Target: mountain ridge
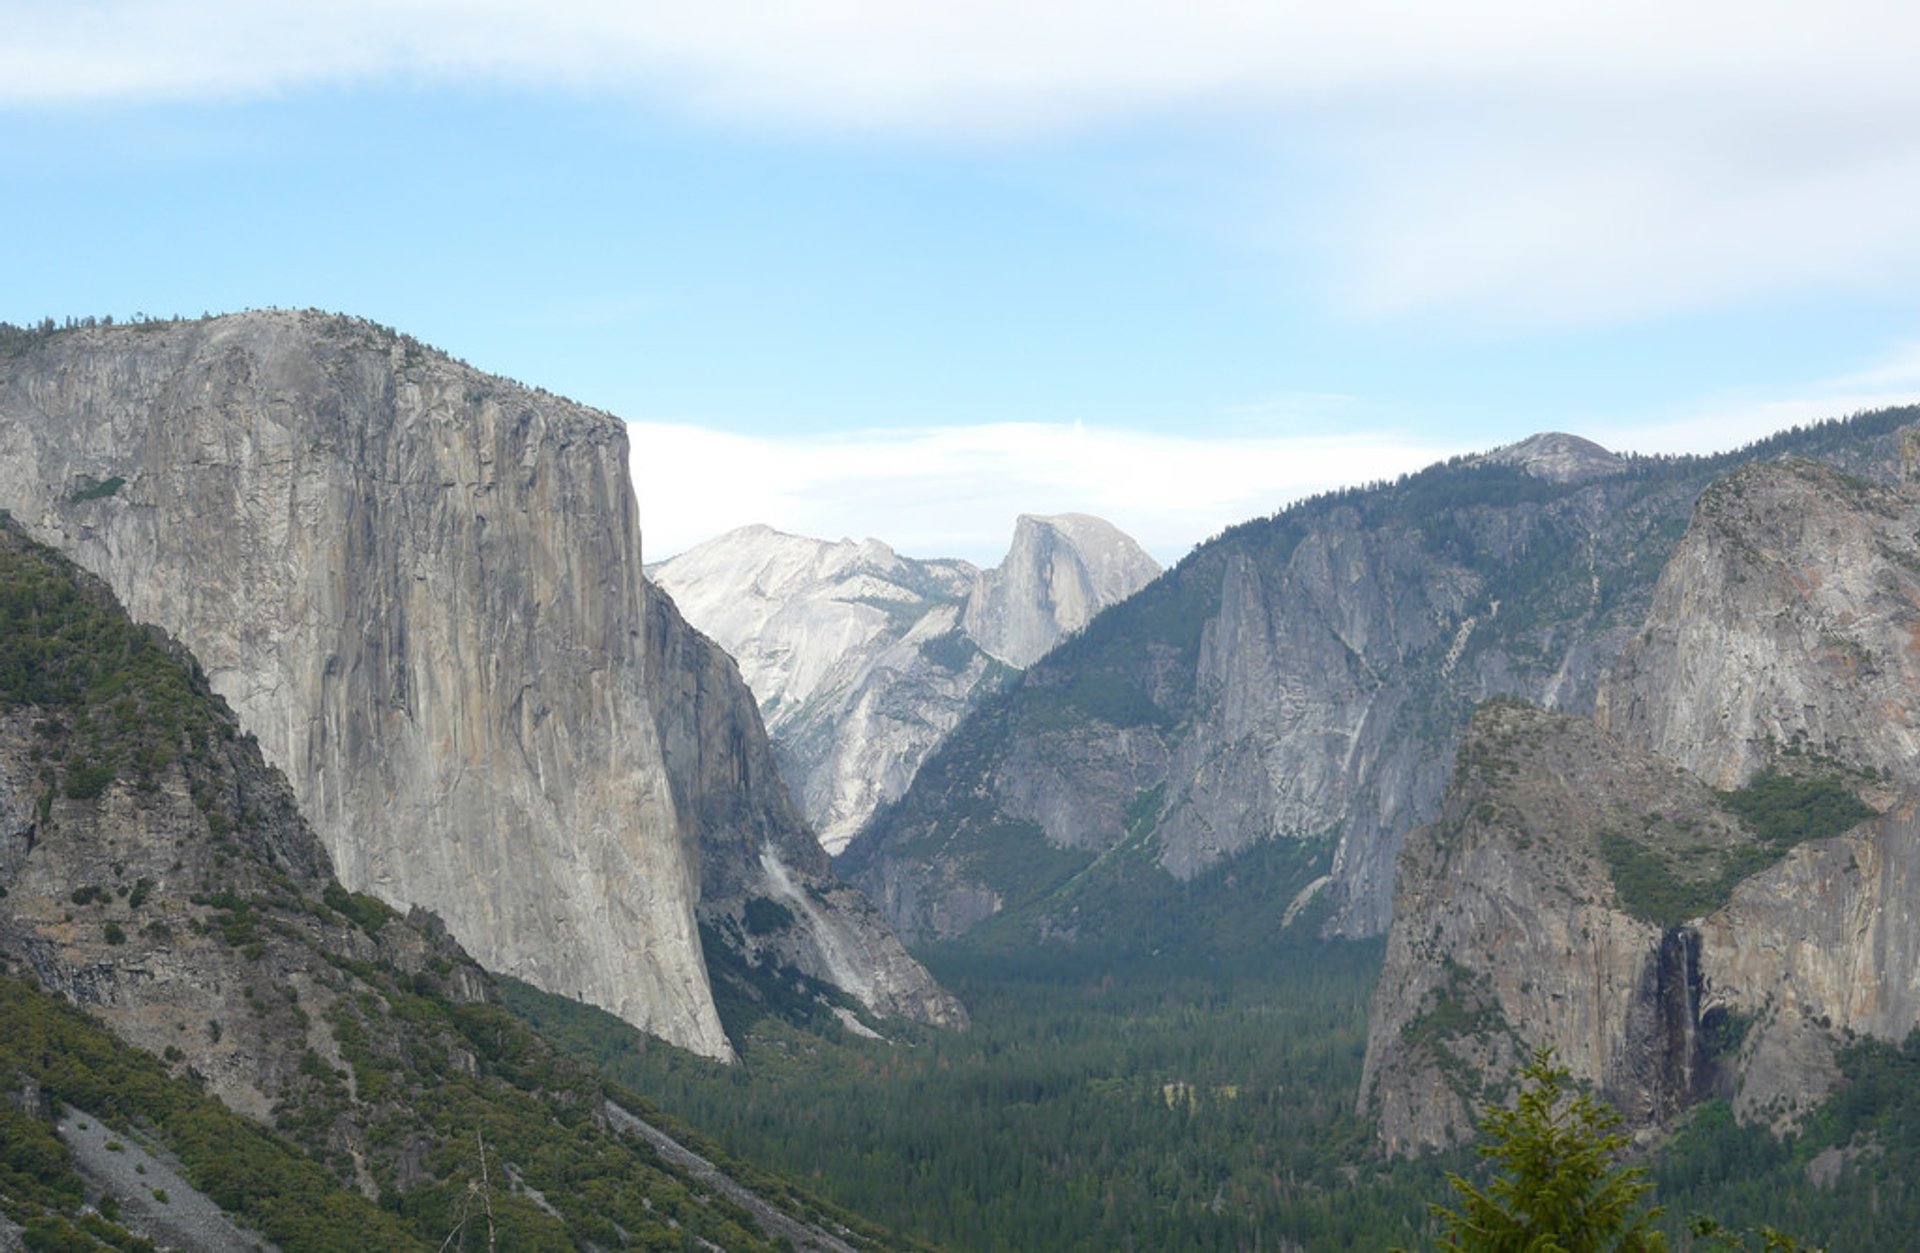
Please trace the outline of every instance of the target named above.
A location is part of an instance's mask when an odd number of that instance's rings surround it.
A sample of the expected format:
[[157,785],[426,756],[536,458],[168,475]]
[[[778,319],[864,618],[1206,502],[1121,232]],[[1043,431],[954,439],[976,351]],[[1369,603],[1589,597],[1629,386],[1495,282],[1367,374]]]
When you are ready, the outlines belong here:
[[[1901,431],[1917,414],[1903,408],[1818,425],[1711,458],[1626,457],[1614,472],[1561,482],[1507,462],[1464,456],[1390,483],[1340,490],[1228,529],[1048,656],[958,726],[899,802],[882,810],[838,862],[912,942],[958,938],[988,916],[1015,907],[1042,914],[1053,887],[1124,841],[1140,844],[1167,890],[1270,839],[1335,837],[1339,844],[1321,891],[1331,934],[1379,935],[1390,917],[1394,856],[1405,834],[1437,812],[1470,711],[1488,696],[1511,695],[1577,714],[1592,709],[1603,671],[1641,625],[1658,577],[1700,490],[1738,464],[1795,449],[1883,479],[1898,473]],[[1145,830],[1134,818],[1154,798]]]
[[1083,515],[1021,516],[1002,566],[983,571],[962,560],[905,558],[877,539],[832,542],[788,535],[761,524],[738,528],[649,569],[690,618],[733,653],[761,705],[783,774],[827,851],[838,853],[879,806],[900,796],[927,754],[977,701],[1097,612],[1147,582],[1159,569],[1134,542],[1103,521]]

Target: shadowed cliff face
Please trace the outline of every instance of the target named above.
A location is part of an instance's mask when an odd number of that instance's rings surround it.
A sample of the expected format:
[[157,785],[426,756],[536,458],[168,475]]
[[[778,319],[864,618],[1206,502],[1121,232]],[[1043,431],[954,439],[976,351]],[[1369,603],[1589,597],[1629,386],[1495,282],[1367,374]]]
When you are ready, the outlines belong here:
[[[1637,621],[1695,482],[1617,476],[1576,484],[1549,483],[1503,465],[1440,466],[1406,483],[1312,503],[1228,532],[1067,641],[957,729],[897,807],[883,811],[842,857],[841,869],[882,902],[903,935],[953,938],[995,911],[1032,904],[1033,883],[994,873],[993,861],[1031,864],[1051,851],[1103,855],[1126,841],[1147,842],[1150,872],[1186,881],[1266,840],[1337,835],[1340,844],[1328,885],[1335,931],[1364,936],[1387,926],[1394,856],[1406,831],[1438,810],[1460,731],[1476,701],[1509,692],[1571,710],[1588,708],[1598,674]],[[1159,798],[1148,832],[1130,819],[1151,795]]]
[[161,623],[191,647],[271,762],[283,768],[348,887],[434,909],[483,964],[593,1003],[697,1052],[728,1055],[707,982],[697,927],[704,829],[678,805],[663,745],[662,673],[647,674],[649,611],[623,424],[609,416],[481,374],[369,324],[314,314],[248,314],[202,322],[58,333],[0,365],[0,501],[32,531],[106,579],[137,618]]
[[[839,869],[879,899],[904,935],[954,939],[996,914],[1033,918],[1059,906],[1053,888],[1123,846],[1157,890],[1232,862],[1270,840],[1335,838],[1338,852],[1321,885],[1329,932],[1357,936],[1383,932],[1391,917],[1395,857],[1407,833],[1439,812],[1462,731],[1479,701],[1506,694],[1571,714],[1592,711],[1602,675],[1647,622],[1655,585],[1702,489],[1745,460],[1796,451],[1861,474],[1893,478],[1915,410],[1904,408],[1796,431],[1717,459],[1623,459],[1569,435],[1546,435],[1386,484],[1335,494],[1230,529],[1060,646],[957,726],[897,805],[883,808],[840,857]],[[1063,918],[1044,916],[1039,933],[1063,934]]]
[[[757,706],[728,654],[684,621],[669,596],[650,588],[648,630],[648,681],[656,696],[667,771],[677,809],[699,832],[700,920],[754,961],[792,967],[845,990],[874,1011],[952,1027],[966,1026],[966,1010],[913,960],[869,900],[835,878],[825,853],[797,812],[778,774]],[[747,925],[749,905],[774,901],[792,921],[773,929]]]

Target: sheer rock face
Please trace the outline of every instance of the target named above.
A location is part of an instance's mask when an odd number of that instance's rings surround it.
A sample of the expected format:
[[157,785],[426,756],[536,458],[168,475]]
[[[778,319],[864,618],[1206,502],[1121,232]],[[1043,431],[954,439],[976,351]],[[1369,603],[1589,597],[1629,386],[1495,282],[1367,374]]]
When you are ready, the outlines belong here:
[[879,806],[899,798],[926,757],[965,714],[1009,675],[1007,665],[1025,666],[1095,614],[1149,582],[1159,569],[1132,540],[1097,518],[1020,518],[1012,549],[1000,567],[985,573],[962,561],[905,559],[877,540],[829,542],[785,535],[761,525],[736,530],[661,564],[651,572],[697,625],[734,654],[763,711],[784,774],[827,851],[838,853]]
[[[649,599],[647,668],[650,688],[656,693],[667,773],[678,812],[699,831],[700,920],[754,962],[788,965],[843,989],[874,1011],[954,1027],[966,1026],[967,1013],[908,953],[869,900],[836,879],[821,847],[797,811],[781,779],[755,702],[729,655],[687,623],[669,597],[655,589]],[[750,924],[747,905],[756,899],[780,905],[792,921],[772,928]]]
[[1735,473],[1702,494],[1692,524],[1661,576],[1645,631],[1625,651],[1596,708],[1596,718],[1622,738],[1672,757],[1717,787],[1734,787],[1747,781],[1778,746],[1795,744],[1920,783],[1920,554],[1920,499],[1907,490],[1878,486],[1810,461],[1758,463]]
[[1465,723],[1477,701],[1504,693],[1579,712],[1590,708],[1599,675],[1640,621],[1656,574],[1699,482],[1603,478],[1582,484],[1542,485],[1503,466],[1447,466],[1427,472],[1426,481],[1321,501],[1228,532],[1035,664],[1008,694],[955,731],[941,771],[926,775],[844,853],[839,868],[885,907],[905,936],[952,939],[998,909],[1015,907],[1027,885],[992,878],[968,855],[972,842],[1030,829],[1055,848],[1103,852],[1129,837],[1128,813],[1156,788],[1163,798],[1149,839],[1158,868],[1185,880],[1269,840],[1337,835],[1339,851],[1327,886],[1337,932],[1379,935],[1389,923],[1394,858],[1407,831],[1437,813]]
[[1733,1103],[1737,1118],[1788,1127],[1815,1105],[1840,1075],[1833,1056],[1850,1032],[1898,1043],[1920,1024],[1920,922],[1911,906],[1920,896],[1920,810],[1910,792],[1886,814],[1840,837],[1804,845],[1778,865],[1738,886],[1726,906],[1701,921],[1702,963],[1717,1002],[1752,1023],[1741,1052],[1742,1078]]
[[[256,820],[237,829],[242,849],[214,838],[184,770],[172,764],[146,790],[118,779],[97,799],[54,798],[43,821],[12,831],[14,848],[0,854],[0,954],[17,956],[41,985],[86,1009],[124,1040],[205,1077],[209,1091],[237,1112],[269,1125],[309,1050],[337,1068],[347,1065],[326,1013],[335,998],[361,989],[316,960],[309,944],[358,961],[387,961],[413,975],[435,968],[437,982],[457,1000],[486,1000],[487,978],[424,911],[389,921],[375,936],[337,919],[325,923],[297,910],[265,915],[286,933],[261,925],[251,954],[223,939],[209,896],[226,891],[244,898],[275,891],[277,872],[315,899],[327,880],[325,851],[300,817],[283,779],[262,764],[257,749],[238,740],[221,751],[228,777],[242,789]],[[46,786],[27,761],[37,710],[0,712],[0,810],[27,804]],[[97,900],[76,906],[74,892],[100,889]],[[142,881],[150,885],[136,900],[129,891]],[[0,816],[0,841],[9,835]]]
[[[1719,810],[1710,791],[1669,761],[1621,746],[1589,722],[1507,701],[1479,710],[1461,749],[1457,773],[1439,817],[1410,835],[1401,853],[1395,916],[1369,1022],[1361,1107],[1377,1115],[1383,1147],[1402,1155],[1471,1140],[1486,1088],[1512,1075],[1536,1047],[1552,1045],[1558,1061],[1599,1088],[1637,1126],[1666,1117],[1710,1089],[1713,1079],[1703,1048],[1699,935],[1633,918],[1618,901],[1600,842],[1606,831],[1712,850],[1745,842],[1739,823]],[[1655,812],[1663,817],[1657,832],[1643,825]]]
[[110,584],[136,618],[160,623],[186,643],[292,787],[348,887],[439,912],[454,935],[487,966],[596,1004],[698,1053],[730,1054],[712,1002],[695,918],[704,865],[726,856],[702,850],[703,828],[677,804],[662,736],[675,730],[660,690],[672,676],[648,672],[650,590],[642,578],[624,425],[607,415],[479,373],[369,324],[315,314],[248,314],[206,321],[59,333],[0,363],[0,506]]
[[[1778,437],[1771,446],[1711,460],[1625,460],[1569,435],[1545,434],[1484,456],[1433,467],[1401,482],[1324,497],[1230,529],[1036,664],[1004,694],[958,726],[897,806],[884,810],[841,856],[840,869],[871,892],[905,934],[955,936],[989,912],[1035,907],[1031,892],[970,851],[1030,831],[1057,850],[1105,850],[1130,837],[1149,840],[1161,870],[1188,877],[1274,838],[1337,836],[1335,862],[1326,885],[1332,932],[1356,936],[1382,933],[1390,921],[1395,857],[1406,834],[1438,813],[1460,737],[1477,702],[1505,694],[1576,715],[1593,711],[1602,676],[1646,623],[1656,584],[1702,490],[1738,462],[1786,446],[1880,479],[1920,464],[1909,408]],[[1128,833],[1134,800],[1157,789],[1163,798],[1153,831]],[[1699,691],[1731,681],[1736,664],[1704,652]],[[1900,733],[1864,761],[1914,754]],[[1647,700],[1679,700],[1658,679],[1647,684]]]
[[1887,488],[1805,460],[1748,465],[1702,494],[1688,532],[1663,573],[1645,629],[1624,652],[1597,701],[1596,718],[1623,739],[1673,758],[1715,787],[1737,787],[1786,753],[1810,752],[1880,776],[1873,800],[1885,816],[1839,839],[1810,844],[1736,889],[1727,907],[1702,922],[1703,963],[1728,1007],[1754,1020],[1736,1113],[1785,1125],[1835,1078],[1834,1033],[1845,1030],[1900,1040],[1920,1019],[1920,927],[1909,905],[1920,886],[1920,830],[1913,799],[1920,786],[1920,501],[1910,485]]
[[1920,924],[1909,904],[1920,891],[1920,805],[1887,789],[1868,788],[1867,799],[1891,808],[1848,833],[1798,846],[1776,864],[1736,885],[1723,905],[1666,929],[1635,916],[1624,906],[1601,841],[1619,834],[1676,855],[1673,865],[1711,874],[1711,853],[1752,840],[1700,780],[1666,759],[1621,744],[1589,723],[1524,708],[1495,706],[1478,716],[1440,819],[1411,835],[1402,853],[1395,917],[1370,1019],[1360,1108],[1376,1114],[1384,1148],[1405,1155],[1470,1139],[1484,1103],[1536,1047],[1551,1046],[1576,1077],[1591,1082],[1637,1127],[1660,1127],[1701,1099],[1728,1095],[1739,1119],[1787,1129],[1822,1098],[1839,1076],[1834,1054],[1850,1033],[1898,1042],[1920,1024]]
[[1130,596],[1157,576],[1160,568],[1133,539],[1100,518],[1071,513],[1047,517],[1020,515],[1008,555],[997,568],[977,573],[964,615],[963,628],[987,653],[1018,669],[1029,667],[1068,634],[1085,626],[1099,611]]
[[[1410,838],[1400,859],[1394,921],[1370,1030],[1364,1103],[1380,1111],[1382,1138],[1396,1152],[1440,1144],[1470,1128],[1475,1075],[1498,1076],[1530,1048],[1550,1043],[1578,1077],[1596,1082],[1639,1125],[1657,1125],[1704,1095],[1731,1095],[1738,1118],[1790,1127],[1838,1078],[1833,1054],[1848,1032],[1900,1041],[1920,1022],[1920,810],[1911,741],[1920,674],[1912,659],[1920,629],[1920,509],[1910,496],[1801,461],[1745,467],[1702,494],[1689,529],[1662,575],[1647,622],[1598,693],[1596,716],[1613,730],[1508,708],[1481,711],[1439,820]],[[1766,767],[1855,770],[1854,785],[1880,816],[1836,837],[1807,842],[1733,887],[1723,903],[1666,931],[1630,916],[1600,848],[1605,832],[1663,852],[1672,873],[1706,879],[1720,872],[1716,852],[1747,838],[1708,785],[1735,787]],[[1442,1015],[1448,987],[1475,1013]]]

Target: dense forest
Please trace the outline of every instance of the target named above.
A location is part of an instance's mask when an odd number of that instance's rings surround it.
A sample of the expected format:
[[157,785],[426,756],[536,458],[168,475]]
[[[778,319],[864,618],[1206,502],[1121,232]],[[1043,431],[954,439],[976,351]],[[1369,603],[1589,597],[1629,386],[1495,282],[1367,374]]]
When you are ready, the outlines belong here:
[[[928,954],[937,973],[969,1002],[975,1027],[959,1035],[901,1026],[885,1042],[764,1013],[745,1028],[742,1064],[726,1067],[645,1038],[609,1015],[510,983],[507,1002],[568,1049],[744,1157],[922,1241],[952,1249],[1432,1249],[1441,1232],[1429,1206],[1449,1200],[1448,1172],[1485,1182],[1491,1167],[1464,1150],[1408,1162],[1381,1159],[1368,1120],[1355,1110],[1368,1000],[1380,957],[1377,942],[1297,940],[1230,971],[1191,972],[1179,962],[1054,950],[1038,961],[947,949]],[[1646,1171],[1661,1227],[1676,1249],[1725,1247],[1689,1235],[1703,1214],[1738,1232],[1772,1227],[1833,1250],[1907,1247],[1920,1212],[1920,1034],[1902,1046],[1858,1041],[1842,1058],[1848,1082],[1792,1136],[1736,1125],[1725,1100],[1700,1106],[1666,1144],[1622,1156]]]

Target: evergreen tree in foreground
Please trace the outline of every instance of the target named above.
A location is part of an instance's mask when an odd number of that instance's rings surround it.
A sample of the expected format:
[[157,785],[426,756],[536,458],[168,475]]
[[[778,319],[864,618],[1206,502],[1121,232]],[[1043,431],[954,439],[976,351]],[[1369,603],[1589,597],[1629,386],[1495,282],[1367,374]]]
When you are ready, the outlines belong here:
[[1611,1108],[1570,1088],[1570,1072],[1554,1064],[1551,1048],[1541,1048],[1521,1073],[1522,1088],[1514,1108],[1491,1108],[1480,1125],[1484,1140],[1478,1152],[1498,1163],[1499,1175],[1483,1190],[1457,1174],[1448,1176],[1460,1199],[1460,1208],[1430,1207],[1443,1224],[1441,1248],[1464,1253],[1665,1253],[1666,1237],[1653,1226],[1661,1211],[1640,1203],[1651,1187],[1638,1167],[1616,1167],[1614,1157],[1628,1142],[1616,1131],[1621,1119]]
[[[1654,1226],[1663,1211],[1641,1204],[1652,1187],[1641,1168],[1616,1166],[1615,1157],[1628,1141],[1616,1131],[1622,1119],[1612,1108],[1570,1088],[1571,1072],[1554,1064],[1552,1048],[1540,1048],[1521,1072],[1522,1090],[1513,1108],[1493,1107],[1482,1121],[1480,1154],[1498,1163],[1499,1174],[1484,1190],[1455,1173],[1448,1177],[1461,1202],[1458,1211],[1435,1203],[1429,1210],[1443,1225],[1440,1247],[1453,1253],[1667,1253],[1666,1236]],[[1741,1253],[1821,1253],[1768,1226],[1747,1233],[1727,1229],[1711,1218],[1697,1218],[1688,1226],[1694,1249]]]

